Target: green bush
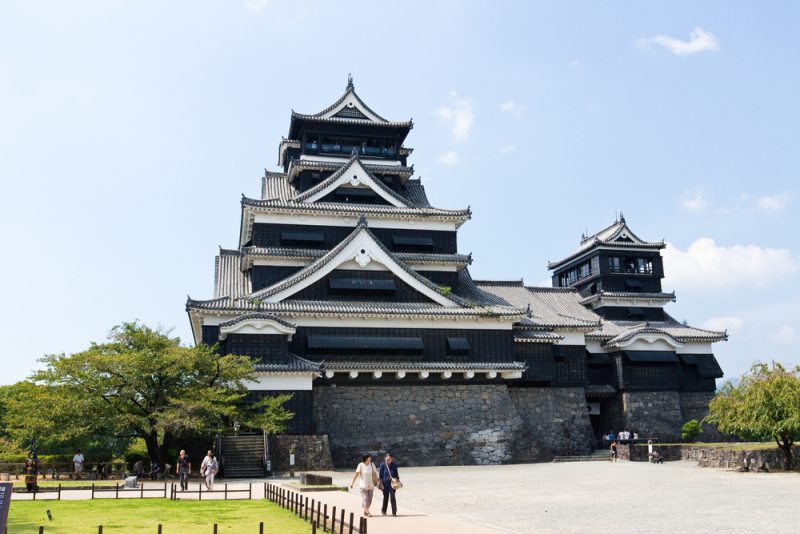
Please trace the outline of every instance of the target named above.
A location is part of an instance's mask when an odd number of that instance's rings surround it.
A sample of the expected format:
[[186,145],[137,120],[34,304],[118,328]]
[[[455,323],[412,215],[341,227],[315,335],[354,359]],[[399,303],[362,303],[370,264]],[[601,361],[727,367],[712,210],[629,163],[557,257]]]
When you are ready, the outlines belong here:
[[123,455],[126,465],[131,469],[137,461],[141,460],[148,466],[150,462],[150,459],[144,440],[140,439],[136,439],[129,446]]
[[696,442],[703,431],[699,423],[696,419],[692,419],[684,424],[681,431],[681,438],[683,442]]

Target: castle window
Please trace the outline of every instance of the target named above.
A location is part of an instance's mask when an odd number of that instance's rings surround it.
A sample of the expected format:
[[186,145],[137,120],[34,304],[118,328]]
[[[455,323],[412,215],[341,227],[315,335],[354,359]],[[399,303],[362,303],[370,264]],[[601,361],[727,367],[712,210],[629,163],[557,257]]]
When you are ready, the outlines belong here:
[[455,355],[464,355],[468,354],[470,350],[470,346],[467,338],[459,337],[448,337],[447,340],[447,344],[448,354]]

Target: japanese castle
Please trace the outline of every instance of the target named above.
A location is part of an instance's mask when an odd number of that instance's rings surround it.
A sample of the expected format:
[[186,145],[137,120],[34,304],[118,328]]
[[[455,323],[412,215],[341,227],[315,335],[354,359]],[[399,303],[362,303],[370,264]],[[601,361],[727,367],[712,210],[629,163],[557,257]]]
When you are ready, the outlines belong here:
[[469,209],[443,209],[431,203],[409,160],[413,150],[405,145],[413,121],[390,121],[377,114],[359,97],[350,78],[343,96],[314,115],[292,112],[288,134],[278,145],[279,172],[265,171],[259,198],[242,197],[239,240],[235,247],[220,250],[215,260],[214,296],[209,300],[189,299],[186,305],[196,343],[218,344],[222,353],[246,354],[258,359],[258,380],[248,385],[253,398],[291,392],[287,407],[295,413],[288,432],[296,434],[328,434],[335,464],[347,466],[364,450],[390,450],[407,465],[498,463],[546,460],[555,455],[586,454],[602,433],[627,429],[647,438],[676,439],[684,422],[704,416],[722,372],[712,352],[712,343],[728,338],[726,333],[693,328],[672,318],[663,308],[676,297],[661,288],[663,241],[648,242],[633,232],[622,215],[596,234],[582,237],[576,251],[550,265],[553,287],[530,287],[519,281],[475,281],[468,270],[474,258],[457,250],[457,232],[472,217]]

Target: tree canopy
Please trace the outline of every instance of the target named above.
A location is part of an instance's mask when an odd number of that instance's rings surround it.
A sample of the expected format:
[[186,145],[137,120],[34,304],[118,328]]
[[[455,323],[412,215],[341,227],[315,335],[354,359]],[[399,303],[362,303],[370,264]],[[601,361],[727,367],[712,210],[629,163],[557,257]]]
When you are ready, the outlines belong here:
[[248,356],[218,354],[213,347],[202,345],[195,347],[181,346],[180,339],[133,321],[113,328],[106,343],[92,343],[87,350],[71,355],[48,355],[41,360],[46,368],[33,374],[30,381],[13,386],[16,390],[6,395],[3,407],[9,426],[8,433],[18,444],[35,438],[41,443],[66,443],[86,436],[126,439],[141,438],[146,445],[148,454],[153,461],[164,462],[168,451],[182,437],[222,432],[236,419],[248,425],[266,425],[271,432],[280,431],[292,415],[281,406],[289,397],[283,396],[253,404],[244,402],[248,392],[244,383],[255,378],[255,363]]
[[785,468],[790,471],[793,466],[792,445],[800,439],[800,367],[788,370],[778,363],[773,363],[772,368],[764,363],[755,363],[749,374],[744,375],[736,387],[727,381],[709,405],[710,411],[706,420],[716,425],[721,432],[736,435],[744,439],[774,440],[783,451],[785,456]]

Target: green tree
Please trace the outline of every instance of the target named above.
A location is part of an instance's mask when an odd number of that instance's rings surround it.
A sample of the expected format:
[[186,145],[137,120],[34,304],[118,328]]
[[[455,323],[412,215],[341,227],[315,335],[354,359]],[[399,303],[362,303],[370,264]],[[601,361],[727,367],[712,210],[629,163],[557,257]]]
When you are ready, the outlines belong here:
[[682,441],[687,442],[695,442],[703,431],[699,423],[696,419],[692,419],[684,424],[681,431],[681,435]]
[[773,363],[772,368],[763,363],[755,363],[751,369],[750,373],[743,376],[738,385],[734,386],[728,381],[711,402],[707,421],[716,425],[721,432],[736,435],[744,439],[774,440],[784,453],[784,466],[786,470],[793,470],[792,446],[800,437],[800,367],[789,370],[778,363]]
[[[10,432],[17,440],[34,437],[54,441],[67,441],[78,436],[112,436],[118,438],[142,438],[152,461],[165,462],[168,450],[182,437],[223,431],[235,419],[250,420],[254,407],[244,402],[247,391],[243,383],[256,377],[254,363],[248,356],[218,354],[209,346],[186,347],[164,332],[134,322],[123,324],[112,329],[107,343],[93,343],[88,350],[70,355],[48,355],[41,360],[47,367],[33,374],[30,382],[24,383],[24,394],[6,405],[6,417],[15,421]],[[269,407],[279,419],[285,410],[279,405]]]

